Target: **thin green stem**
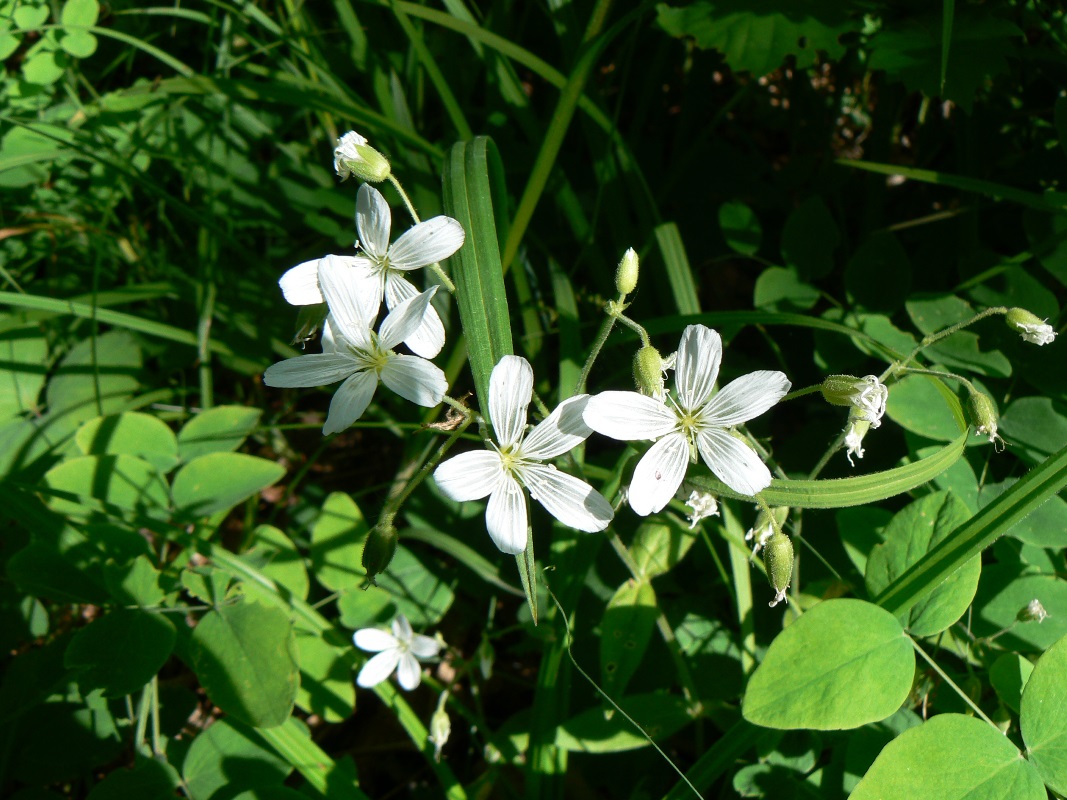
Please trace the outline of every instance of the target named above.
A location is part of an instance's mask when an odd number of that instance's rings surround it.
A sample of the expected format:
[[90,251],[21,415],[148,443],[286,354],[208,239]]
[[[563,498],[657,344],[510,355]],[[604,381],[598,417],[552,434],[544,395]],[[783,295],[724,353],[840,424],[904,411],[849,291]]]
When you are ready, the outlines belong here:
[[821,391],[822,385],[821,383],[801,389],[786,394],[779,402],[784,402],[815,393]]
[[961,383],[972,393],[977,393],[977,390],[973,383],[963,376],[954,373],[943,371],[906,367],[904,370],[905,374],[914,374],[935,376],[940,378],[953,380]]
[[1001,731],[997,726],[981,709],[940,667],[919,645],[915,640],[909,637],[909,640],[914,648],[919,654],[931,667],[960,697],[977,715],[999,732]]
[[911,353],[901,360],[890,365],[878,379],[884,383],[887,379],[895,376],[909,364],[922,350],[983,319],[998,314],[1007,314],[1010,309],[1006,307],[991,307],[977,314],[971,318],[924,337]]
[[[395,175],[390,173],[388,180],[394,187],[404,202],[405,206],[416,225],[421,222],[420,218],[410,198]],[[441,283],[450,293],[454,294],[456,289],[454,284],[438,262],[429,265],[431,270],[439,279]]]
[[594,364],[609,336],[615,324],[615,317],[609,315],[603,322],[591,349],[574,390],[575,395],[584,393],[586,388],[588,377]]
[[651,345],[651,341],[649,335],[643,326],[628,317],[620,311],[612,314],[619,322],[628,327],[637,333],[641,340],[643,348]]

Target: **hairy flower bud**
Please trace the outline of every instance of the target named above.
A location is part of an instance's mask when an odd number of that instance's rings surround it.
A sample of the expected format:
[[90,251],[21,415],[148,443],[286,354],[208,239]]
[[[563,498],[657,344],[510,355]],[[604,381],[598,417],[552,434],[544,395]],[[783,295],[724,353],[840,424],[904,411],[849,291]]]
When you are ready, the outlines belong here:
[[848,375],[833,375],[826,378],[820,388],[825,399],[833,405],[850,407],[849,420],[862,420],[869,423],[872,428],[880,427],[880,421],[885,412],[888,395],[888,387],[881,383],[877,376],[871,375],[860,378]]
[[664,395],[664,371],[667,367],[666,362],[655,347],[648,344],[639,350],[635,356],[633,364],[633,375],[638,390],[643,394],[661,399]]
[[428,740],[434,744],[434,755],[435,761],[440,762],[442,749],[449,739],[451,731],[451,723],[445,707],[448,696],[448,691],[441,694],[435,711],[431,718],[428,736]]
[[989,441],[993,444],[997,452],[1002,452],[1004,448],[1004,439],[998,434],[997,417],[996,410],[992,400],[986,394],[976,391],[972,391],[969,396],[967,406],[969,420],[975,425],[977,434],[988,436]]
[[1047,611],[1038,599],[1034,599],[1018,612],[1017,617],[1017,621],[1024,622],[1035,621],[1040,623],[1050,616],[1049,612]]
[[1008,311],[1005,318],[1007,325],[1013,330],[1020,334],[1024,341],[1040,345],[1052,343],[1056,336],[1056,332],[1042,319],[1024,309],[1016,307]]
[[767,573],[769,582],[776,594],[768,606],[773,607],[785,599],[785,595],[791,581],[793,569],[793,546],[790,538],[783,533],[775,532],[766,543],[764,549],[764,563]]
[[625,295],[632,293],[636,287],[639,270],[639,259],[633,248],[629,248],[624,254],[617,267],[615,278],[616,287],[620,294]]
[[368,183],[376,183],[386,180],[391,173],[391,168],[385,156],[370,146],[365,138],[353,131],[349,131],[338,140],[334,153],[334,161],[335,171],[342,180],[354,176]]
[[362,565],[367,574],[367,583],[376,585],[374,579],[376,575],[384,571],[391,561],[395,553],[398,539],[398,533],[395,527],[391,525],[379,525],[372,529],[365,543],[362,558]]

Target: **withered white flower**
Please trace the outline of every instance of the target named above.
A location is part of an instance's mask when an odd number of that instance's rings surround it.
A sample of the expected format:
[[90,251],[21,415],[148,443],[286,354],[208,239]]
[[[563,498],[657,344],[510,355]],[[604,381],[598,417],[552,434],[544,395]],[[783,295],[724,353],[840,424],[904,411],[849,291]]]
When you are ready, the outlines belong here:
[[629,489],[629,503],[634,512],[643,516],[660,511],[676,492],[697,452],[711,471],[732,490],[751,497],[771,484],[770,472],[751,447],[728,430],[765,412],[788,393],[791,383],[782,372],[760,370],[738,378],[713,395],[722,355],[722,345],[719,333],[702,325],[689,325],[683,333],[677,354],[674,396],[663,401],[635,392],[607,391],[590,398],[583,418],[594,431],[621,440],[655,440],[654,444],[637,465]]
[[719,511],[718,504],[714,496],[709,493],[694,489],[691,493],[685,504],[693,510],[687,517],[690,522],[689,528],[693,530],[702,519],[712,516],[719,516]]
[[[406,272],[438,262],[454,254],[464,244],[465,234],[459,222],[451,217],[438,216],[413,226],[390,245],[391,209],[382,194],[372,186],[363,184],[357,195],[356,222],[362,253],[352,256],[332,256],[357,273],[364,306],[376,314],[384,298],[389,309],[418,294],[416,287],[402,275]],[[308,305],[324,302],[318,279],[318,266],[322,259],[316,259],[299,264],[287,271],[279,281],[285,299],[293,305]],[[416,354],[431,359],[440,352],[445,342],[444,327],[436,310],[428,305],[422,323],[403,341]]]
[[447,381],[442,371],[432,363],[418,356],[397,354],[391,349],[397,346],[419,326],[436,287],[403,300],[383,321],[377,334],[371,328],[375,314],[365,306],[366,295],[355,272],[338,262],[338,257],[329,256],[321,260],[318,279],[330,311],[323,333],[323,353],[297,356],[273,365],[264,372],[264,384],[275,387],[313,387],[344,381],[334,395],[323,431],[326,435],[343,430],[360,418],[373,398],[379,381],[404,398],[422,406],[431,407],[440,403],[447,388]]
[[440,464],[434,473],[435,480],[444,494],[459,503],[489,497],[486,512],[487,529],[496,546],[505,553],[516,554],[524,550],[527,543],[528,514],[523,487],[551,514],[564,524],[581,531],[594,532],[604,530],[613,518],[613,509],[604,497],[585,482],[544,463],[569,451],[587,438],[591,432],[583,420],[583,412],[589,397],[582,394],[564,401],[544,420],[527,433],[527,412],[533,389],[533,373],[529,362],[519,356],[504,356],[492,371],[489,390],[489,417],[497,442],[487,441],[487,450],[462,453]]
[[400,613],[392,624],[392,634],[376,628],[367,628],[356,631],[353,638],[354,644],[362,650],[376,653],[362,668],[357,678],[357,685],[368,689],[387,679],[392,672],[396,669],[398,682],[403,689],[410,691],[418,687],[421,681],[422,669],[418,659],[436,658],[442,645],[437,639],[414,633],[410,624],[404,615]]

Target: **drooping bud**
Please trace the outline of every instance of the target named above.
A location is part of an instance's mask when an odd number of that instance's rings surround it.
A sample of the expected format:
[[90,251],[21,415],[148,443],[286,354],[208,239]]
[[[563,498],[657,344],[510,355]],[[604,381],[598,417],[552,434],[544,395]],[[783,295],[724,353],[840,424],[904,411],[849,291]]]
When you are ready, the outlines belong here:
[[1035,621],[1040,623],[1050,616],[1049,612],[1046,610],[1039,600],[1035,598],[1017,613],[1017,620],[1024,622]]
[[825,400],[832,405],[841,406],[848,406],[852,405],[854,395],[861,379],[851,375],[831,375],[826,377],[820,386],[820,390]]
[[448,697],[448,691],[441,694],[435,711],[431,718],[428,736],[428,740],[434,744],[434,760],[439,763],[443,746],[447,743],[451,730],[450,719],[444,707]]
[[881,383],[877,376],[869,375],[862,378],[846,375],[833,375],[826,378],[820,388],[825,399],[831,404],[850,407],[849,420],[864,420],[875,428],[880,427],[880,421],[885,412],[888,395],[888,387]]
[[790,537],[781,532],[775,532],[765,544],[764,555],[764,564],[767,572],[769,583],[776,593],[769,606],[774,607],[784,599],[792,577],[793,567],[793,547]]
[[629,248],[624,254],[617,267],[615,282],[617,290],[623,295],[627,295],[633,292],[636,287],[639,271],[639,259],[633,248]]
[[775,533],[775,521],[777,525],[777,529],[781,530],[785,523],[788,515],[789,507],[782,506],[772,508],[773,521],[766,511],[760,509],[753,525],[745,534],[745,541],[753,541],[753,548],[752,555],[754,558],[767,543]]
[[1052,343],[1056,337],[1056,333],[1050,325],[1044,320],[1024,309],[1016,307],[1008,311],[1005,318],[1007,325],[1013,330],[1020,334],[1024,341],[1039,345]]
[[976,427],[976,432],[981,435],[986,435],[997,452],[1002,452],[1004,448],[1004,440],[998,433],[996,410],[992,400],[986,394],[976,391],[972,391],[969,396],[967,405],[968,415],[971,421]]
[[367,538],[362,555],[362,565],[367,574],[367,581],[362,588],[366,588],[370,585],[376,585],[375,576],[385,570],[391,561],[395,553],[398,540],[398,532],[392,524],[378,525],[373,528]]
[[656,348],[651,345],[647,345],[638,350],[633,363],[633,372],[635,383],[640,393],[660,399],[664,398],[664,372],[667,367],[665,361]]
[[378,183],[387,179],[392,172],[388,161],[383,154],[368,145],[366,138],[350,130],[338,139],[334,154],[334,164],[336,173],[343,181],[352,175],[368,183]]

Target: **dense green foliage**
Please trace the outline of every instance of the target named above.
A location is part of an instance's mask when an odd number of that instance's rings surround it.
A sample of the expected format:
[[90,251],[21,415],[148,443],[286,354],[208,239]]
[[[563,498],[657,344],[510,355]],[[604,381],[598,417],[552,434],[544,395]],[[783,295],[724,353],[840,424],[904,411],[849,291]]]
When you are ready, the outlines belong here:
[[[599,797],[1040,798],[1067,794],[1067,501],[1067,344],[1025,342],[1002,313],[1019,306],[1060,331],[1067,279],[1067,14],[1056,3],[706,0],[683,4],[464,2],[197,3],[145,8],[86,0],[0,0],[0,641],[0,794],[25,800],[138,798]],[[446,406],[419,408],[384,390],[354,426],[324,439],[321,430],[333,389],[270,389],[261,377],[270,364],[317,349],[315,313],[286,304],[276,282],[290,266],[331,253],[353,255],[357,178],[340,182],[331,167],[336,138],[353,128],[385,155],[422,219],[446,213],[464,225],[466,245],[443,265],[458,290],[434,297],[449,338],[438,358],[452,397],[488,417],[489,374],[504,354],[529,359],[537,393],[532,421],[576,393],[628,389],[639,336],[619,323],[602,343],[597,333],[619,314],[614,268],[630,246],[640,255],[640,277],[624,311],[666,356],[690,323],[718,329],[726,345],[720,384],[759,369],[785,372],[796,393],[746,428],[776,477],[755,503],[696,463],[684,484],[718,496],[720,514],[689,525],[684,497],[643,519],[622,500],[644,445],[594,436],[557,466],[586,479],[616,507],[606,532],[577,533],[532,504],[530,545],[516,559],[498,552],[486,534],[485,503],[450,501],[427,475],[444,454],[480,447],[479,427]],[[388,627],[399,615],[447,644],[415,690],[354,684],[369,655],[352,645],[353,630]],[[872,374],[890,388],[885,417],[847,457],[842,446],[849,410],[817,390],[827,376]],[[785,604],[776,606],[745,529],[784,526],[795,558]],[[397,237],[410,224],[400,193],[383,182]]]

